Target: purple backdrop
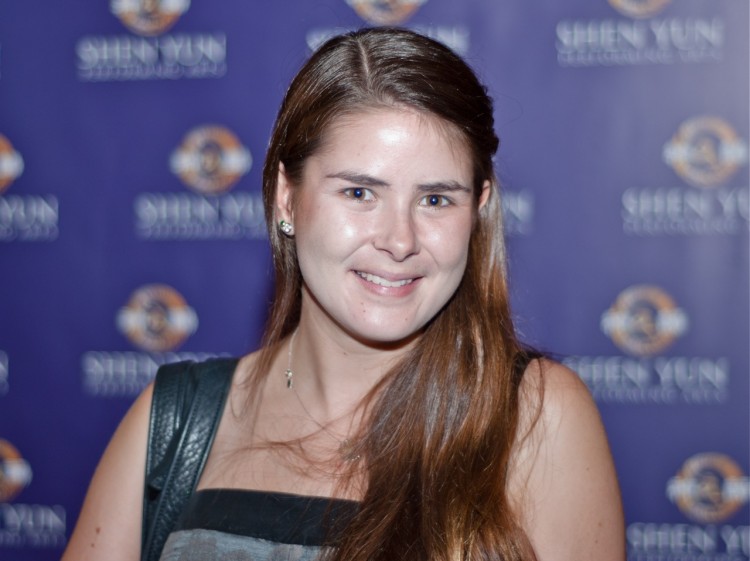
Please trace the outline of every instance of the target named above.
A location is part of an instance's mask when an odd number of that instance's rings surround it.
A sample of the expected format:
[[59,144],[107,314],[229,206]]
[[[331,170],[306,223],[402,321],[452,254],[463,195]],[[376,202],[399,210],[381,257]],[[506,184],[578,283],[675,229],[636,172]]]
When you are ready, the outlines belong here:
[[153,13],[139,11],[140,1],[5,2],[0,8],[0,558],[6,560],[57,559],[73,527],[92,471],[119,419],[160,363],[186,357],[244,353],[256,347],[270,294],[269,265],[260,198],[261,164],[274,116],[287,83],[312,48],[333,33],[366,25],[401,24],[437,37],[467,57],[492,91],[502,144],[496,166],[503,183],[515,314],[526,340],[556,355],[579,373],[597,399],[608,431],[625,499],[629,561],[738,561],[750,558],[749,499],[750,419],[750,264],[748,256],[749,8],[744,0],[579,0],[538,2],[478,0],[338,0],[267,2],[184,0],[160,3]]

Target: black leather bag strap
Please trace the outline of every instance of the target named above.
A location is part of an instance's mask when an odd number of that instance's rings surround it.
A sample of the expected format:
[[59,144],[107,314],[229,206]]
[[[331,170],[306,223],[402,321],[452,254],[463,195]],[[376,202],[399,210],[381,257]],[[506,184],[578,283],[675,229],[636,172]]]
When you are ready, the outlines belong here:
[[142,561],[156,561],[186,502],[194,490],[204,466],[221,416],[238,359],[213,359],[202,363],[184,362],[162,366],[156,374],[149,428],[149,444],[146,463],[142,539]]

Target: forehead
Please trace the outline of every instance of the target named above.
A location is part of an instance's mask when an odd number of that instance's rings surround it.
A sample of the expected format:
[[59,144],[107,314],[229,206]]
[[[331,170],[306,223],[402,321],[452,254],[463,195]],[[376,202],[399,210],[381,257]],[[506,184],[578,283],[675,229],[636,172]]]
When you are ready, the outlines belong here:
[[397,142],[401,138],[414,133],[434,138],[450,150],[455,161],[470,161],[472,157],[469,144],[464,135],[457,126],[435,115],[410,108],[397,106],[387,107],[366,107],[336,117],[325,129],[317,153],[323,153],[337,147],[337,141],[341,141],[353,129],[365,129],[378,134],[380,140]]

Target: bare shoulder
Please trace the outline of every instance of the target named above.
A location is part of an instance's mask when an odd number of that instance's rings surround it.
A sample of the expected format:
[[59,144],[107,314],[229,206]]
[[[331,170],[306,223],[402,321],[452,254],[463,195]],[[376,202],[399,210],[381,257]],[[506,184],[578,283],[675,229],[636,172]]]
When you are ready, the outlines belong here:
[[[531,360],[527,367],[522,380],[520,391],[520,404],[524,421],[532,423],[537,420],[544,421],[546,429],[559,428],[562,421],[574,421],[580,417],[594,417],[599,420],[598,410],[587,387],[576,373],[560,363],[544,358]],[[532,428],[529,424],[526,428]]]
[[606,435],[596,405],[587,388],[574,371],[554,361],[540,358],[531,362],[524,375],[519,396],[521,412],[519,434],[511,477],[511,494],[518,507],[520,519],[535,548],[539,560],[620,561],[625,557],[624,526],[619,489]]
[[149,418],[154,385],[149,385],[135,401],[119,425],[100,460],[90,484],[79,518],[63,557],[63,561],[74,560],[79,561],[105,559],[113,561],[138,560],[140,555],[143,486]]

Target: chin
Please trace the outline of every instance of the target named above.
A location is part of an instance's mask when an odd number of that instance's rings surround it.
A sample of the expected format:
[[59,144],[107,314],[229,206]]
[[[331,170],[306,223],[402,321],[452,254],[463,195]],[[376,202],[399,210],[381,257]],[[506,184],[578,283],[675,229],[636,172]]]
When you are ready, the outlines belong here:
[[424,332],[424,326],[420,326],[415,329],[403,329],[395,330],[391,327],[387,326],[364,328],[361,325],[356,327],[352,326],[347,330],[351,336],[366,345],[381,348],[398,348],[409,344],[419,337]]

